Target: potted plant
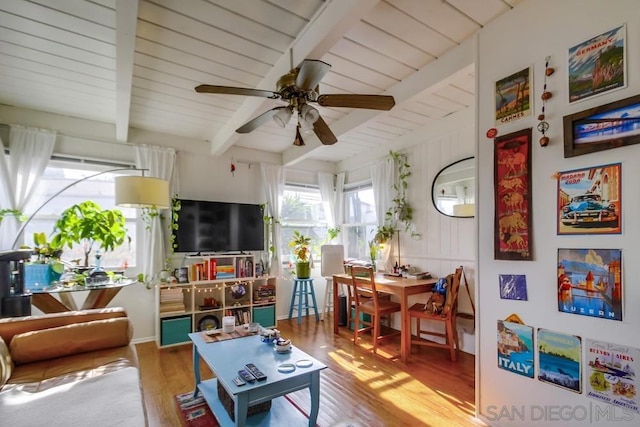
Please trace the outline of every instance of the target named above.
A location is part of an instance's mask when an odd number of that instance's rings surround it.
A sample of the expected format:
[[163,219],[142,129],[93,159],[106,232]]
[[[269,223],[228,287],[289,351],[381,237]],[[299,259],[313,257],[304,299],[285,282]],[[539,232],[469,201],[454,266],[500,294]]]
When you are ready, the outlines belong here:
[[83,243],[84,255],[84,267],[89,267],[89,257],[95,244],[105,251],[110,251],[123,244],[127,235],[127,230],[125,226],[125,218],[119,209],[104,210],[94,202],[89,200],[78,204],[74,205],[62,212],[61,216],[54,226],[54,232],[58,233],[52,239],[52,245],[63,248],[66,244],[70,249],[76,243]]
[[296,266],[296,277],[300,279],[305,279],[310,277],[310,254],[309,246],[312,238],[303,235],[296,230],[293,237],[289,243],[289,247],[293,248],[293,254],[296,260],[295,264]]
[[64,270],[64,264],[59,260],[63,250],[54,244],[47,242],[46,234],[42,232],[33,234],[34,247],[33,250],[35,257],[31,262],[25,265],[25,275],[24,282],[28,289],[32,289],[35,286],[48,286],[53,282],[59,280]]

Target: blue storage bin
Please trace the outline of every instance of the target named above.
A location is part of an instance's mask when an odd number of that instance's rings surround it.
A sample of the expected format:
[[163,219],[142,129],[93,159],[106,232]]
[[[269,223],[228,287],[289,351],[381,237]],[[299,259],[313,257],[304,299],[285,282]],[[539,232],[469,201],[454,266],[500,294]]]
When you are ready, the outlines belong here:
[[40,290],[51,285],[51,283],[60,279],[62,273],[56,273],[49,264],[26,264],[24,267],[24,281],[25,289],[29,291]]

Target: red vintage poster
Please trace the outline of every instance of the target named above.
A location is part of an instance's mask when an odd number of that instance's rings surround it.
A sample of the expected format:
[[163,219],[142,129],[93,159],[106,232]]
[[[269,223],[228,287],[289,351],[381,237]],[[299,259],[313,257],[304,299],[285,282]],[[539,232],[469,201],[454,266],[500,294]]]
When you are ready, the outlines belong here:
[[494,247],[495,259],[502,260],[532,260],[531,243],[531,143],[532,129],[528,128],[495,139],[494,172],[495,212]]

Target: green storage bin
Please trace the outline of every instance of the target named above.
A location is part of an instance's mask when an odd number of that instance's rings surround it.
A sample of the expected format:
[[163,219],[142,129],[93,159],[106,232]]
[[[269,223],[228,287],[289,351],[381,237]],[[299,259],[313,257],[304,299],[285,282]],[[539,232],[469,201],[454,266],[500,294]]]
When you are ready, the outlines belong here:
[[267,306],[253,307],[252,317],[252,321],[259,323],[263,327],[268,328],[276,325],[275,310],[275,305],[269,305]]
[[184,317],[166,318],[161,320],[161,344],[162,346],[187,342],[189,341],[188,335],[192,330],[191,316],[182,316]]
[[[371,317],[369,314],[360,312],[360,317],[363,321],[367,322],[369,322],[371,321]],[[355,316],[355,309],[353,308],[351,308],[351,314],[350,318],[353,319]],[[351,321],[349,327],[349,329],[353,330],[354,328],[354,323],[355,322]]]

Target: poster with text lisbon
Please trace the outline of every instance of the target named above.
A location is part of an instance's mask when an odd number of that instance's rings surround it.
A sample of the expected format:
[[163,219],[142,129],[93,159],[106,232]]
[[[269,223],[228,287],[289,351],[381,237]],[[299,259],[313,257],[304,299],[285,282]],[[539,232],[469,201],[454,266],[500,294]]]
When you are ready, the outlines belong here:
[[585,383],[588,396],[602,402],[619,406],[635,412],[640,412],[636,384],[636,373],[640,368],[640,350],[636,348],[589,339],[585,339]]
[[562,312],[605,319],[621,321],[623,302],[621,249],[558,249],[558,310]]
[[531,94],[532,68],[529,67],[501,79],[495,83],[495,121],[496,125],[502,125],[531,115],[532,107]]
[[534,377],[533,327],[528,326],[517,323],[500,320],[498,320],[497,328],[498,362],[499,368],[530,378]]
[[625,60],[625,24],[611,30],[589,39],[570,48],[568,54],[569,102],[575,102],[610,91],[626,87]]
[[551,331],[546,329],[538,328],[537,338],[538,352],[538,380],[545,382],[550,383],[574,392],[581,393],[582,388],[581,373],[581,363],[582,347],[581,338],[577,336]]

